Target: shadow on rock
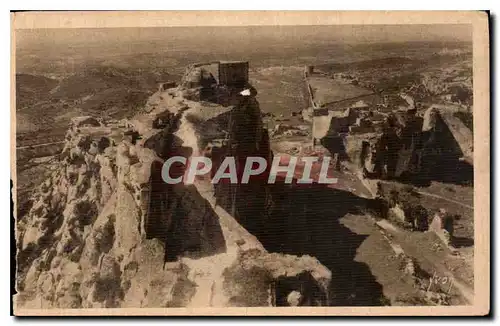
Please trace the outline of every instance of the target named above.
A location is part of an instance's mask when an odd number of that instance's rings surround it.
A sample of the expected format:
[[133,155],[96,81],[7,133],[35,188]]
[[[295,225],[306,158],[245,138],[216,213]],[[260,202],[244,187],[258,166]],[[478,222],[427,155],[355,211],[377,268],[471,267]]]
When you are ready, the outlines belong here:
[[452,246],[456,248],[471,247],[474,245],[474,240],[470,238],[464,237],[459,237],[453,236],[451,240],[451,242]]
[[197,191],[196,187],[181,184],[173,186],[165,183],[161,177],[162,163],[154,162],[151,168],[150,191],[148,209],[145,223],[147,238],[157,238],[165,242],[165,261],[176,261],[178,256],[187,254],[199,258],[225,252],[226,245],[218,217],[209,202]]
[[[385,300],[382,291],[382,287],[375,279],[368,266],[364,263],[354,261],[357,249],[367,236],[357,234],[341,224],[339,220],[347,214],[362,214],[366,207],[367,201],[348,192],[332,189],[319,184],[302,187],[281,184],[274,184],[270,192],[272,205],[266,214],[260,218],[256,215],[250,216],[240,209],[238,218],[245,228],[259,239],[266,249],[272,252],[296,255],[310,255],[316,257],[321,263],[332,271],[332,280],[330,286],[330,304],[337,306],[372,306],[383,305]],[[249,212],[254,212],[249,206]]]

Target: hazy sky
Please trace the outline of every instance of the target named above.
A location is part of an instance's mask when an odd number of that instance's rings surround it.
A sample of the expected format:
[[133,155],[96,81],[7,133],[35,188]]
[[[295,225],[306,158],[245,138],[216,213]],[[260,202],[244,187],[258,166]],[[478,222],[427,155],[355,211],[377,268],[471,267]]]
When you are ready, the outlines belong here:
[[424,41],[459,41],[472,42],[472,25],[432,24],[434,25],[362,25],[298,26],[262,26],[230,27],[167,27],[135,28],[112,28],[90,29],[85,28],[57,29],[16,30],[17,45],[21,48],[33,44],[55,44],[95,42],[132,42],[152,40],[164,40],[210,38],[239,39],[243,38],[260,39],[285,39],[334,41],[350,43],[367,42],[401,42]]

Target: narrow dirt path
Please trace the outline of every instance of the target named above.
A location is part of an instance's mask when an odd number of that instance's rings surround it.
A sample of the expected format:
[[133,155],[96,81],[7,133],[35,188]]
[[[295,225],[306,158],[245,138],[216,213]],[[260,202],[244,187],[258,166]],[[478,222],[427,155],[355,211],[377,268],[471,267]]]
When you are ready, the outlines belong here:
[[62,144],[66,141],[59,141],[55,142],[52,142],[39,144],[33,145],[28,145],[24,146],[16,147],[16,149],[20,149],[35,148],[46,146],[58,144]]
[[212,256],[196,259],[184,259],[183,262],[189,267],[190,271],[189,279],[197,285],[196,292],[187,306],[195,308],[204,307],[222,307],[226,306],[228,300],[223,294],[222,288],[223,280],[222,272],[236,259],[236,255],[232,256],[229,252]]
[[234,221],[227,212],[220,207],[216,205],[216,200],[210,182],[205,181],[195,182],[196,188],[203,198],[206,199],[218,216],[219,220],[225,240],[226,246],[225,252],[210,256],[195,259],[191,258],[184,258],[183,261],[189,268],[189,279],[197,285],[196,292],[187,306],[196,308],[203,307],[224,307],[228,305],[230,299],[225,296],[223,289],[223,285],[224,279],[223,275],[224,271],[238,260],[238,254],[239,246],[235,243],[239,240],[244,239],[247,246],[264,250],[262,246],[256,239],[250,239],[251,235]]
[[458,201],[448,198],[438,195],[423,191],[417,191],[418,193],[422,195],[440,199],[453,203],[462,207],[468,208],[468,209],[472,210],[474,209],[473,206],[465,204],[459,201]]

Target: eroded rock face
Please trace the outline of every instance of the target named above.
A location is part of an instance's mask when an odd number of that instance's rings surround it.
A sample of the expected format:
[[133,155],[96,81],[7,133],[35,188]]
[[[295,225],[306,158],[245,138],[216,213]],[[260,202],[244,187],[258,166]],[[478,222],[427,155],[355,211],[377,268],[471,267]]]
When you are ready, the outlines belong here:
[[414,112],[409,112],[392,115],[389,115],[384,124],[382,131],[378,137],[363,148],[362,155],[367,155],[360,160],[364,163],[364,172],[368,177],[375,178],[390,178],[399,177],[405,173],[417,173],[419,169],[419,163],[422,145],[422,119],[416,116]]
[[[322,297],[316,304],[326,304],[323,294],[330,278],[329,271],[313,258],[268,254],[256,238],[246,231],[237,221],[264,212],[266,201],[261,184],[251,183],[230,194],[221,188],[215,189],[208,179],[200,178],[192,185],[168,185],[161,179],[161,168],[164,160],[171,155],[212,155],[216,162],[231,154],[241,161],[248,156],[271,156],[268,135],[262,127],[259,107],[253,92],[248,96],[230,95],[231,106],[193,101],[183,96],[188,86],[184,83],[179,87],[167,89],[163,87],[150,98],[143,113],[129,121],[105,122],[89,117],[75,119],[67,133],[65,146],[60,156],[59,168],[35,193],[31,210],[18,224],[17,236],[18,248],[17,305],[29,308],[67,308],[215,306],[274,305],[268,285],[300,275],[294,283],[317,287]],[[233,272],[248,275],[248,269],[258,270],[260,277],[251,278],[255,286],[239,282]],[[244,295],[257,298],[251,303],[239,298]],[[252,209],[246,209],[248,200],[253,200]]]
[[430,212],[421,204],[421,196],[412,186],[399,187],[379,184],[379,188],[378,197],[386,202],[388,211],[386,217],[392,220],[396,223],[400,225],[415,231],[427,231],[429,227],[429,216]]
[[[422,118],[415,115],[415,111],[401,112],[389,115],[383,124],[382,131],[366,139],[362,142],[359,162],[365,176],[369,178],[389,179],[407,177],[416,178],[422,181],[433,179],[437,171],[441,174],[448,171],[452,173],[457,169],[461,159],[472,165],[472,135],[469,129],[454,116],[452,112],[431,107],[425,113]],[[461,171],[461,175],[467,174]],[[447,176],[448,179],[454,176]]]
[[429,226],[429,230],[435,233],[447,247],[452,245],[452,241],[454,230],[454,217],[443,209],[441,209],[435,213]]

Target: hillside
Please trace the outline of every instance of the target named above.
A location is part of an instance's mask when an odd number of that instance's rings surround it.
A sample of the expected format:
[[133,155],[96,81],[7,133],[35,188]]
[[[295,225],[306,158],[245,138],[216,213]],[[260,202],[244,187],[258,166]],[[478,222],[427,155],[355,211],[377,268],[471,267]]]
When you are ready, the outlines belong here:
[[[259,241],[238,222],[256,214],[264,213],[265,205],[255,205],[249,209],[247,201],[252,199],[259,203],[261,184],[249,184],[240,188],[246,194],[233,201],[224,190],[218,190],[205,178],[197,179],[193,185],[168,185],[159,179],[158,169],[166,156],[175,153],[191,156],[205,152],[205,146],[219,144],[219,134],[229,133],[238,147],[241,155],[269,150],[263,144],[247,141],[262,132],[256,119],[249,126],[240,119],[241,112],[254,112],[250,117],[260,120],[259,104],[253,97],[237,99],[230,107],[188,100],[184,95],[196,91],[185,87],[156,92],[149,99],[141,113],[126,121],[106,121],[90,117],[74,118],[66,135],[64,147],[48,177],[32,196],[33,205],[27,214],[19,220],[16,234],[18,255],[16,307],[33,308],[188,307],[264,306],[281,305],[327,305],[331,272],[313,257],[306,255],[291,255],[267,252]],[[236,207],[236,216],[229,213],[228,204]],[[169,213],[163,216],[160,207],[168,207]],[[236,117],[236,126],[230,123],[228,116]],[[228,151],[224,146],[220,153]]]
[[58,80],[41,76],[22,73],[16,75],[16,91],[18,119],[17,133],[23,133],[40,130],[52,129],[54,124],[61,125],[67,125],[72,117],[88,114],[118,118],[129,117],[140,107],[144,105],[147,98],[157,86],[159,82],[168,81],[177,77],[170,74],[164,69],[156,69],[156,71],[148,71],[124,69],[108,66],[90,66],[83,71],[63,77]]
[[27,74],[21,73],[16,75],[16,105],[17,109],[21,111],[27,106],[32,105],[40,101],[47,100],[49,97],[50,91],[58,84],[57,80],[49,78],[42,76],[38,76]]

